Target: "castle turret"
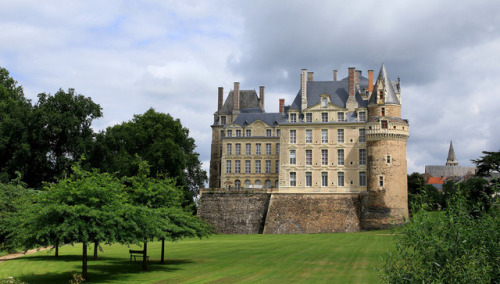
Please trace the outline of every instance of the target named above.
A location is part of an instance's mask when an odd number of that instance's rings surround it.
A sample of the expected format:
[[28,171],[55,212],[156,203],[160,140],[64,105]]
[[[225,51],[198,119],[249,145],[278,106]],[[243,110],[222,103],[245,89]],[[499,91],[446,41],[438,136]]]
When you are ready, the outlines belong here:
[[364,204],[362,220],[363,229],[380,229],[389,227],[395,224],[402,223],[408,216],[406,146],[409,135],[409,125],[407,120],[401,119],[401,105],[394,87],[395,82],[391,82],[384,65],[382,65],[371,94],[368,105],[368,120],[366,133],[368,164],[367,190],[368,194]]

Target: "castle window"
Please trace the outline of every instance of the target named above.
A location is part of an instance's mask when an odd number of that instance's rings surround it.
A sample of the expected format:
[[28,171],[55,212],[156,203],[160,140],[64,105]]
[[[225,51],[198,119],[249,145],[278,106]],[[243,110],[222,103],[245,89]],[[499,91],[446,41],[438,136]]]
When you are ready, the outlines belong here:
[[387,155],[386,160],[387,163],[390,163],[391,162],[391,158],[390,155]]
[[255,163],[255,173],[261,173],[261,162],[260,160],[256,160]]
[[328,129],[323,129],[321,130],[322,134],[322,138],[321,143],[328,143]]
[[290,150],[289,157],[290,155],[290,164],[296,164],[296,150]]
[[324,187],[328,186],[328,174],[327,172],[323,172],[321,173],[322,179],[322,187]]
[[296,122],[296,118],[297,118],[296,114],[290,114],[290,121],[291,123],[295,123]]
[[338,180],[337,182],[338,186],[344,186],[344,173],[342,172],[338,172]]
[[359,121],[366,121],[366,113],[364,112],[359,112]]
[[222,130],[220,134],[222,136],[220,137],[225,137],[225,131]]
[[267,129],[266,131],[266,135],[267,137],[271,137],[272,135],[272,130],[271,129]]
[[250,143],[246,143],[246,155],[251,155],[251,144]]
[[290,172],[290,186],[296,186],[296,173],[294,172]]
[[280,144],[278,143],[276,143],[276,155],[279,155],[280,153]]
[[383,129],[387,129],[388,127],[388,125],[387,120],[382,120],[381,123],[381,128]]
[[312,131],[311,129],[307,129],[305,135],[306,133],[306,143],[312,143]]
[[275,183],[275,188],[278,188],[279,186],[279,180],[276,180]]
[[312,113],[306,113],[306,122],[312,122]]
[[226,124],[226,116],[221,116],[221,123],[222,125]]
[[256,155],[261,155],[261,143],[256,143],[255,152]]
[[235,187],[236,189],[240,189],[241,188],[241,184],[240,180],[235,180]]
[[337,120],[340,121],[344,121],[344,113],[342,112],[338,112],[337,115]]
[[270,143],[266,143],[266,155],[271,155],[271,144]]
[[337,150],[338,154],[338,165],[344,165],[344,149],[339,149]]
[[255,183],[256,186],[260,186],[261,185],[261,181],[260,180],[256,180]]
[[296,142],[296,130],[290,130],[290,142],[291,144],[295,144]]
[[276,132],[276,136],[279,137],[280,137],[280,129],[277,129]]
[[231,155],[232,153],[232,144],[228,143],[227,146],[227,152],[226,150],[227,154],[227,155]]
[[271,160],[266,160],[265,163],[265,172],[268,174],[272,173],[271,172]]
[[227,130],[227,137],[232,137],[232,130]]
[[240,164],[240,160],[236,160],[235,163],[235,173],[240,173],[240,166],[241,168]]
[[277,173],[278,175],[279,171],[279,160],[276,160],[275,167],[275,173]]
[[379,185],[380,187],[384,186],[384,180],[383,176],[380,176],[379,179]]
[[246,181],[245,179],[245,188],[249,188],[251,184],[251,181],[247,179]]
[[236,143],[235,146],[235,155],[241,155],[241,145],[240,143]]
[[328,104],[327,99],[328,98],[322,98],[321,103],[321,107],[326,108],[327,106],[327,102]]
[[323,149],[321,150],[322,158],[322,165],[328,165],[328,151],[327,149]]
[[251,173],[251,162],[250,160],[246,160],[245,163],[245,173]]
[[340,143],[344,143],[344,129],[338,129],[337,132],[338,137],[338,141],[336,142]]
[[312,150],[306,150],[306,160],[305,164],[308,165],[312,165]]
[[324,112],[325,113],[321,113],[322,122],[328,122],[328,113]]
[[385,116],[385,108],[383,108],[385,107],[381,108],[381,116]]
[[306,176],[305,185],[309,187],[312,186],[312,173],[310,172],[306,172]]
[[231,160],[227,160],[226,163],[226,173],[231,173]]
[[359,165],[366,165],[366,149],[359,149]]
[[241,130],[236,130],[236,137],[241,137]]
[[265,188],[271,188],[271,181],[270,180],[266,180],[265,183]]
[[246,131],[246,137],[251,137],[251,131],[252,130],[248,129]]
[[359,175],[359,185],[362,186],[366,186],[366,172],[360,172]]
[[366,142],[366,133],[365,129],[359,129],[359,142]]

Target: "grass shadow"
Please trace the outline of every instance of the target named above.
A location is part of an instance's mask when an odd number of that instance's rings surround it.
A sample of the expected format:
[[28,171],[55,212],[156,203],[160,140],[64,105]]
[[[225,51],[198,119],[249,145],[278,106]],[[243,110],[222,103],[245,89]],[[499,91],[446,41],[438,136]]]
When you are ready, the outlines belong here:
[[[166,272],[182,270],[182,265],[194,263],[195,261],[188,259],[165,259],[165,264],[160,264],[158,259],[148,262],[148,271],[142,271],[142,262],[136,262],[121,258],[111,257],[102,257],[97,260],[89,259],[88,266],[89,283],[117,282],[126,281],[132,275],[139,273],[146,273],[159,271]],[[28,262],[35,261],[47,261],[56,262],[60,261],[69,262],[74,262],[78,269],[71,271],[56,273],[50,272],[42,274],[32,274],[18,276],[17,279],[27,283],[67,283],[73,278],[73,274],[81,274],[81,256],[75,255],[66,255],[56,258],[53,256],[35,256],[21,259]]]

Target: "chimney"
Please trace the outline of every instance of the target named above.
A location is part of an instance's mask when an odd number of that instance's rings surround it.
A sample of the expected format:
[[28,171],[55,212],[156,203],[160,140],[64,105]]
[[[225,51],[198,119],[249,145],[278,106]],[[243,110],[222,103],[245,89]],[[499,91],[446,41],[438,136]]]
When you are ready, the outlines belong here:
[[238,82],[234,82],[234,86],[233,103],[233,110],[239,110],[240,108],[240,90],[239,92],[240,83]]
[[307,69],[302,69],[301,78],[301,110],[303,110],[307,108]]
[[370,94],[373,90],[374,83],[373,82],[373,72],[375,71],[371,70],[368,70],[368,90]]
[[264,113],[264,102],[265,88],[264,86],[260,86],[259,92],[260,94],[260,107]]
[[315,72],[308,72],[307,75],[307,80],[309,81],[313,81],[314,73]]
[[359,79],[360,75],[361,77],[361,72],[360,70],[356,70],[354,74],[354,79],[355,91],[356,93],[356,89],[359,90],[360,90]]
[[333,81],[337,81],[337,70],[333,70]]
[[348,70],[348,92],[349,96],[354,96],[354,92],[355,74],[355,68],[353,67],[349,67]]
[[282,114],[284,109],[285,99],[279,99],[279,113],[280,113]]
[[223,102],[223,87],[218,87],[218,112],[220,112],[222,108]]

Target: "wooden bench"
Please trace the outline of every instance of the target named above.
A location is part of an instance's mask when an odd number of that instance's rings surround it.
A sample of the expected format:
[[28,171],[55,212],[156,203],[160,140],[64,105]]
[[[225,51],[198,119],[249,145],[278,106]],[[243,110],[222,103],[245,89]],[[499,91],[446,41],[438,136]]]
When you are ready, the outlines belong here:
[[[130,260],[131,262],[133,257],[135,263],[136,260],[136,257],[144,257],[144,251],[142,250],[129,250],[130,256]],[[146,256],[147,261],[149,261],[149,256]]]

